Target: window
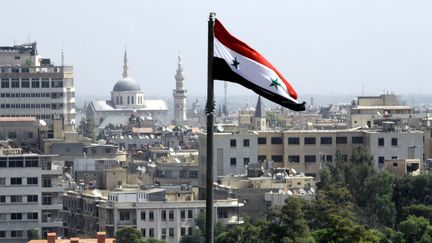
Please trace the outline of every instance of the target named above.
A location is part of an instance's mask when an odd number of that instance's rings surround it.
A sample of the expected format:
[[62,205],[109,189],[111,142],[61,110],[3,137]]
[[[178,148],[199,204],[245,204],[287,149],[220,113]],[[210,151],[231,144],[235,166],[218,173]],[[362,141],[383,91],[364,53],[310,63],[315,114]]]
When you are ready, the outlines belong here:
[[23,237],[23,231],[19,230],[13,230],[9,233],[11,233],[11,237],[14,238],[18,238]]
[[397,146],[398,144],[398,139],[396,138],[392,138],[391,143],[392,146]]
[[23,162],[21,158],[9,158],[9,167],[12,168],[23,167]]
[[186,214],[185,210],[181,210],[180,213],[180,215],[181,219],[185,219],[186,215]]
[[37,185],[38,183],[38,178],[36,177],[28,177],[27,180],[27,185]]
[[243,161],[244,165],[248,165],[250,161],[250,159],[248,158],[243,158]]
[[40,87],[40,83],[38,79],[37,81],[32,80],[31,85],[32,83],[32,88],[39,88]]
[[154,221],[154,212],[153,211],[149,211],[149,221]]
[[33,159],[29,158],[27,158],[25,163],[25,167],[38,167],[38,162],[37,158]]
[[347,154],[342,154],[340,155],[342,160],[342,161],[347,162],[348,161],[348,157]]
[[5,203],[6,201],[6,196],[0,196],[0,203]]
[[305,137],[304,139],[304,143],[305,145],[309,145],[316,144],[316,138],[314,137]]
[[236,158],[231,158],[230,161],[230,165],[232,166],[236,166]]
[[161,231],[161,238],[164,239],[166,238],[166,228],[162,228]]
[[288,162],[293,163],[299,163],[300,161],[300,156],[296,155],[292,155],[288,156]]
[[396,167],[398,166],[398,163],[393,163],[393,166]]
[[314,155],[305,155],[304,160],[305,158],[305,163],[309,163],[316,162],[316,156]]
[[382,165],[383,163],[384,165],[384,157],[383,156],[379,156],[378,159],[378,163]]
[[2,79],[1,84],[1,88],[9,88],[9,81],[3,81]]
[[22,213],[11,213],[11,214],[10,217],[11,215],[11,220],[22,220]]
[[0,221],[6,221],[6,213],[0,213]]
[[21,185],[22,183],[22,178],[16,177],[12,177],[14,178],[10,178],[10,184],[13,185]]
[[146,220],[146,213],[147,212],[143,211],[141,213],[141,220]]
[[43,200],[42,205],[52,205],[52,199],[51,195],[47,194],[43,195]]
[[272,155],[271,158],[274,162],[283,162],[283,156],[281,155]]
[[169,220],[172,221],[174,220],[174,210],[169,210]]
[[38,213],[37,212],[33,212],[31,213],[27,213],[27,219],[30,220],[37,220],[38,218]]
[[38,195],[28,195],[27,198],[27,202],[29,203],[33,203],[38,202]]
[[332,144],[332,137],[321,137],[320,140],[321,144],[325,144],[329,145],[327,144]]
[[161,220],[166,221],[166,210],[162,210],[161,213]]
[[243,142],[243,146],[245,147],[249,147],[250,145],[250,140],[248,139],[244,139]]
[[228,218],[228,213],[225,209],[222,209],[218,210],[218,218]]
[[191,236],[193,231],[193,228],[192,227],[188,227],[188,235]]
[[154,237],[154,228],[149,228],[149,237],[152,238]]
[[384,146],[384,138],[378,138],[378,146]]
[[41,83],[41,87],[44,88],[49,88],[49,81],[42,81]]
[[194,210],[190,209],[188,211],[188,218],[191,219],[193,218],[193,211]]
[[13,79],[11,83],[11,87],[14,88],[19,88],[19,82],[20,81],[16,80]]
[[267,158],[267,156],[265,155],[258,155],[258,162],[262,162],[266,160]]
[[282,137],[272,137],[271,140],[271,144],[282,144]]
[[325,158],[325,162],[332,162],[333,161],[332,156],[333,155],[326,155]]
[[26,81],[22,80],[21,83],[21,88],[30,88],[30,83],[27,79]]
[[0,238],[5,238],[6,236],[6,231],[0,231]]
[[0,185],[5,185],[6,183],[6,178],[0,178]]
[[291,145],[299,145],[300,143],[300,138],[298,137],[289,137],[288,140],[288,144]]
[[236,139],[231,139],[230,142],[230,146],[232,147],[236,147]]
[[186,235],[186,228],[182,227],[181,230],[180,234],[181,233],[180,235],[182,236],[182,237]]
[[143,237],[145,238],[146,236],[146,229],[144,228],[142,228],[141,231]]
[[120,220],[122,221],[126,221],[130,220],[130,217],[129,212],[120,211]]
[[363,137],[355,136],[353,137],[352,138],[352,143],[355,144],[363,144]]
[[336,144],[347,144],[347,137],[336,137]]
[[258,137],[258,144],[266,144],[266,137]]

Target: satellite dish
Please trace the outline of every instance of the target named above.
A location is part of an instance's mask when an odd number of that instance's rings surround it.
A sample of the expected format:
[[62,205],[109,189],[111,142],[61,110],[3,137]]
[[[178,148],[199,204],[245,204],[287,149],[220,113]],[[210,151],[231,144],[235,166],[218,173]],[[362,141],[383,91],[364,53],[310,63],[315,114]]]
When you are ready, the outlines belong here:
[[378,117],[379,116],[381,116],[383,115],[379,112],[377,112]]
[[296,170],[295,169],[291,169],[293,173],[293,174],[297,174]]
[[46,126],[48,124],[43,120],[39,120],[39,124],[42,126]]
[[224,129],[222,125],[217,125],[217,129],[216,127],[217,132],[224,132]]

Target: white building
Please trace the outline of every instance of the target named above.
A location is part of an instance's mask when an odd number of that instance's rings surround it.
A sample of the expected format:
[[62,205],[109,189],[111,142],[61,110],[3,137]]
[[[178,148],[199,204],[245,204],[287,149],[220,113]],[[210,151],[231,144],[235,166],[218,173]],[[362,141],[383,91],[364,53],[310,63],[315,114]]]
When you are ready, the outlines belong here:
[[155,117],[161,114],[167,113],[168,109],[164,100],[148,100],[144,99],[144,93],[141,89],[139,83],[128,75],[128,70],[127,53],[125,52],[124,56],[123,77],[115,84],[111,93],[111,99],[106,101],[91,101],[86,109],[86,119],[92,119],[97,126],[106,119],[117,120],[114,118],[127,116],[128,118],[133,113],[139,116],[146,116],[149,114]]
[[72,66],[55,66],[50,59],[41,57],[38,53],[36,47],[36,42],[28,44],[17,45],[10,47],[0,47],[0,77],[1,81],[0,90],[0,117],[35,117],[38,119],[46,120],[49,124],[55,116],[63,117],[66,125],[75,124],[75,93]]
[[[205,200],[194,200],[193,195],[190,191],[184,192],[177,191],[170,193],[163,189],[149,189],[144,191],[114,191],[109,193],[107,201],[99,203],[99,230],[107,232],[108,236],[114,235],[117,230],[124,227],[135,227],[140,230],[145,238],[154,238],[164,240],[169,243],[175,243],[180,242],[181,237],[192,234],[192,231],[195,226],[195,219],[199,213],[204,211],[205,207]],[[216,200],[214,204],[215,219],[225,224],[238,224],[243,222],[238,216],[238,207],[244,206],[236,199],[230,199],[226,200]]]
[[62,174],[62,163],[53,161],[55,155],[24,154],[20,148],[0,147],[0,242],[27,242],[28,232],[34,228],[43,236],[48,232],[55,232],[61,235],[63,226],[60,215],[60,210],[62,209],[61,196],[63,192],[63,188],[59,178]]

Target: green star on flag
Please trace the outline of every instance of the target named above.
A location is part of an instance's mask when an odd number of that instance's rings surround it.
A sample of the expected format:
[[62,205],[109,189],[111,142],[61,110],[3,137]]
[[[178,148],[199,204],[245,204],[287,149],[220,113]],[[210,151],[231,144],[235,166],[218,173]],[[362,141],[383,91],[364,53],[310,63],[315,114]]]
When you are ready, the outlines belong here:
[[237,69],[238,69],[238,65],[241,64],[237,61],[237,57],[235,57],[232,64],[231,65],[235,67]]
[[274,79],[270,78],[271,84],[269,85],[271,86],[269,87],[274,86],[277,90],[279,85],[280,87],[280,83],[278,82],[278,78]]

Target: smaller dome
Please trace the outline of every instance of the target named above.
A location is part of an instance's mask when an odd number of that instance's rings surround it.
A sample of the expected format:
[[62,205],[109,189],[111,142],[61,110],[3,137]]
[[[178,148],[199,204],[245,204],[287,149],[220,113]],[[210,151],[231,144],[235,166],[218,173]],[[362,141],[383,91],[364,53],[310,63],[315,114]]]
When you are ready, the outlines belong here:
[[129,77],[125,77],[116,82],[116,83],[114,86],[113,91],[119,92],[124,91],[140,91],[140,87],[137,81]]

